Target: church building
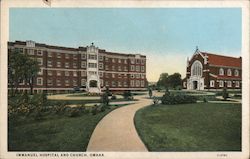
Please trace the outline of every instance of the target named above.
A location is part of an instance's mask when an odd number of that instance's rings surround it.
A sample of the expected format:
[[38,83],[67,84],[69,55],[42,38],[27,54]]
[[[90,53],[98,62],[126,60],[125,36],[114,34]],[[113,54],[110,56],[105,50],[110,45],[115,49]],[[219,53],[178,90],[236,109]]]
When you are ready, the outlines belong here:
[[186,76],[183,80],[183,88],[189,90],[215,90],[224,88],[224,87],[228,89],[241,89],[242,83],[242,58],[240,57],[233,57],[216,54],[205,52],[200,51],[197,47],[196,50],[190,60],[188,58],[187,61]]

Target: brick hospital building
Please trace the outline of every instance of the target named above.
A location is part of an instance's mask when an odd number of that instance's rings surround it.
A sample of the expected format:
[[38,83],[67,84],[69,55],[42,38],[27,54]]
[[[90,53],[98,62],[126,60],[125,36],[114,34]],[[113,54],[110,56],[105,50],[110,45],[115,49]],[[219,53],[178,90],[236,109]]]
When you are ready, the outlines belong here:
[[[44,90],[51,92],[67,92],[76,88],[94,93],[99,93],[108,86],[113,91],[136,90],[145,90],[147,85],[146,74],[146,56],[138,54],[127,54],[110,52],[96,47],[93,43],[89,46],[85,47],[71,48],[67,47],[55,46],[40,43],[36,43],[33,41],[17,41],[13,42],[8,42],[8,53],[15,51],[25,54],[38,61],[40,69],[34,83],[34,92],[40,92]],[[26,81],[21,81],[19,85],[19,90],[29,90],[29,87]]]

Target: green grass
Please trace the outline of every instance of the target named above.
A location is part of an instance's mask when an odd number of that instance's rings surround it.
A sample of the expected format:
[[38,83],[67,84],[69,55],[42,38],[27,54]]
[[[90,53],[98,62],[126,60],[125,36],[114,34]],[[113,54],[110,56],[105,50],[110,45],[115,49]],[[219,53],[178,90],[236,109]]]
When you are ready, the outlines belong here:
[[96,115],[92,115],[91,113],[85,114],[78,117],[71,117],[55,115],[50,115],[46,117],[40,121],[35,121],[28,118],[24,118],[17,121],[19,122],[9,124],[8,131],[8,150],[11,151],[86,151],[87,145],[93,131],[95,127],[102,118],[108,113],[114,109],[114,108],[106,110],[105,112],[100,112]]
[[204,103],[196,103],[194,104],[172,105],[166,105],[150,106],[137,111],[135,118],[135,122],[137,130],[141,138],[149,150],[150,151],[241,151],[241,104],[226,104]]

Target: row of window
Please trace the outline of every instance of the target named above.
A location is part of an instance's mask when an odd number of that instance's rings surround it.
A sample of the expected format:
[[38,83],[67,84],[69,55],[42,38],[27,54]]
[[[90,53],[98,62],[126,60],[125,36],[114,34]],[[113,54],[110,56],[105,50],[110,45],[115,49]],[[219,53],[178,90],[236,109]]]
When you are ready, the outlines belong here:
[[[228,70],[221,68],[219,70],[219,75],[225,75],[225,72],[227,76],[232,76],[232,70],[230,69],[226,69]],[[234,76],[239,76],[239,70],[235,69],[237,70],[234,70]]]
[[[103,77],[105,73],[105,78],[110,78],[110,77],[114,78],[118,77],[119,78],[127,78],[128,76],[128,74],[107,73],[99,72],[99,77]],[[73,77],[77,77],[78,76],[77,71],[60,71],[59,70],[55,71],[56,74],[55,75],[58,76],[72,76],[73,74]],[[145,75],[143,74],[129,74],[130,76],[130,78],[139,78],[144,79],[145,77]],[[53,71],[51,70],[47,70],[47,75],[50,76],[54,76]],[[81,71],[81,76],[83,77],[87,76],[87,71]],[[89,71],[89,75],[95,75],[98,73],[94,71]],[[44,74],[43,73],[41,69],[38,73],[40,75]],[[70,73],[71,72],[73,73]]]
[[[120,87],[128,87],[128,85],[127,81],[111,81],[113,82],[106,81],[105,84],[105,86]],[[130,82],[130,86],[133,87],[144,87],[145,85],[145,84],[144,80],[140,81],[141,80],[131,80]],[[61,82],[64,82],[64,86],[70,86],[70,80],[68,79],[66,79],[63,81],[59,79],[58,79],[55,81],[57,86],[62,86],[63,83]],[[43,85],[43,78],[37,78],[36,84],[39,85]],[[53,84],[53,80],[52,79],[48,79],[47,81],[47,85],[50,86],[54,85]],[[82,79],[81,82],[81,86],[86,86],[86,79]],[[74,86],[78,86],[77,80],[72,80],[73,87]],[[103,86],[104,86],[103,80],[100,80],[100,85]]]
[[[219,83],[219,87],[225,87],[223,86],[232,87],[232,83],[235,83],[235,87],[240,87],[240,81],[232,81],[234,82],[230,81],[226,81],[220,80]],[[210,87],[215,87],[215,82],[216,81],[212,80],[210,82]]]

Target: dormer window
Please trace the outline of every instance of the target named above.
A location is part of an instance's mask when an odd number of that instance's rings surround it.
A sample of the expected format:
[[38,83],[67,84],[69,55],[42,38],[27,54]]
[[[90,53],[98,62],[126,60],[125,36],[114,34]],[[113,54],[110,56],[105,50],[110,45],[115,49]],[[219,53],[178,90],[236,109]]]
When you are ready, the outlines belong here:
[[232,73],[231,69],[228,69],[227,71],[227,75],[230,76],[232,75]]
[[224,70],[225,69],[221,68],[219,70],[219,75],[224,75]]

